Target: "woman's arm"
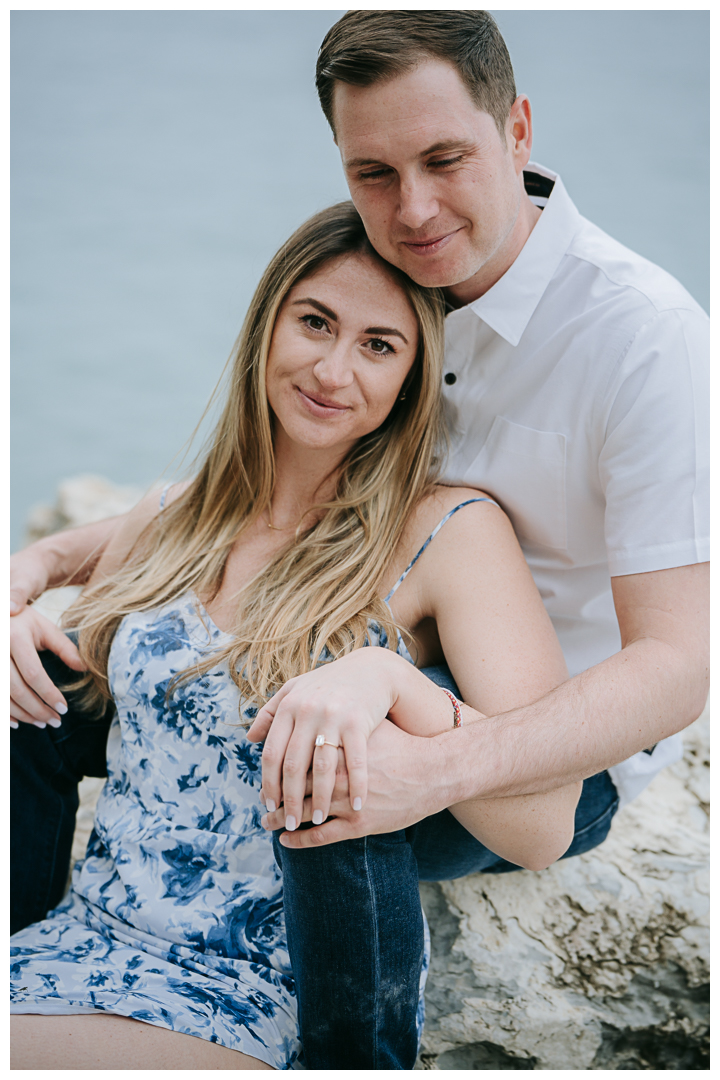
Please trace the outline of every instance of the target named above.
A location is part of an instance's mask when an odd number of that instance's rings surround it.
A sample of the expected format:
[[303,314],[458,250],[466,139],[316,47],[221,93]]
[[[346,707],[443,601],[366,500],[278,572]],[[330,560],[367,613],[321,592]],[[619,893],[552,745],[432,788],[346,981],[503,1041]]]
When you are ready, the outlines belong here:
[[66,585],[85,585],[109,540],[128,515],[120,515],[74,529],[70,529],[47,536],[12,555],[10,561],[10,615],[18,615],[29,602],[48,589]]
[[[400,620],[404,604],[435,619],[444,654],[465,702],[474,708],[464,708],[465,723],[482,722],[481,714],[493,715],[534,702],[569,678],[557,638],[507,516],[489,503],[474,503],[457,512],[437,535],[420,560],[401,588],[393,605]],[[577,783],[543,794],[463,802],[450,807],[455,817],[486,846],[508,860],[531,869],[540,869],[561,857],[573,838],[575,810],[583,785]],[[435,735],[447,730],[448,707],[422,710],[408,684],[389,717],[410,734]],[[475,493],[455,489],[442,495],[447,509]],[[411,588],[405,602],[401,592],[407,583]]]
[[[429,615],[436,620],[444,649],[465,701],[465,724],[482,723],[483,715],[533,701],[568,678],[558,641],[508,521],[502,512],[487,504],[474,504],[458,512],[437,535],[393,599],[393,611],[400,624],[416,625]],[[303,820],[323,821],[329,811],[338,757],[334,744],[343,746],[351,806],[359,811],[366,795],[366,742],[385,716],[409,733],[426,737],[445,732],[445,739],[452,738],[453,711],[447,695],[413,666],[387,649],[366,648],[289,682],[259,713],[248,737],[266,741],[263,756],[263,789],[273,829],[283,824],[290,832]],[[580,783],[542,795],[467,802],[452,808],[456,817],[481,841],[506,859],[533,870],[547,866],[565,852],[573,836],[574,813],[581,788]],[[467,494],[457,489],[437,499],[432,524]],[[305,800],[305,775],[312,761],[312,799]],[[326,736],[326,746],[313,750],[318,734]],[[427,535],[426,523],[418,525],[420,535]],[[284,799],[284,813],[272,817]]]
[[[11,557],[11,613],[14,598],[16,614],[12,615],[10,625],[10,706],[11,726],[21,722],[60,726],[60,716],[67,711],[67,703],[45,672],[38,655],[43,649],[55,652],[68,666],[79,672],[85,669],[78,652],[70,639],[41,614],[25,604],[47,589],[60,585],[93,583],[111,574],[121,565],[143,529],[159,511],[159,491],[153,490],[126,514],[74,530],[70,530],[47,537]],[[187,484],[177,484],[168,491],[167,503],[177,497]]]
[[29,604],[47,589],[67,585],[82,585],[86,584],[112,537],[123,527],[127,514],[48,536],[12,555],[10,563],[10,723],[14,728],[20,722],[60,727],[60,716],[67,712],[67,701],[47,675],[39,657],[41,651],[51,651],[73,670],[83,672],[84,666],[77,649],[69,637]]

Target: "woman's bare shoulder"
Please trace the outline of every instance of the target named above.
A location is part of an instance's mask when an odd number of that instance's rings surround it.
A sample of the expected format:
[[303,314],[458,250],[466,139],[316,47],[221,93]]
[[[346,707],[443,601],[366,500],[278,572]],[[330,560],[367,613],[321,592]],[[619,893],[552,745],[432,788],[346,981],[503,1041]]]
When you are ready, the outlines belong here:
[[466,530],[458,529],[458,519],[463,517],[471,527],[476,542],[487,540],[492,543],[499,527],[501,533],[512,531],[505,513],[493,502],[476,501],[492,498],[484,492],[475,488],[457,487],[437,484],[433,486],[417,504],[408,519],[394,562],[397,566],[406,565],[419,550],[447,514],[460,505],[475,500],[471,505],[465,507],[453,516],[454,527],[444,527],[439,535],[446,534],[444,541]]
[[166,489],[159,487],[154,487],[143,496],[134,507],[118,520],[118,526],[111,538],[95,570],[91,580],[111,574],[120,567],[146,526],[165,508],[177,499],[187,488],[192,481],[184,481],[170,485]]
[[482,516],[487,510],[505,516],[490,495],[480,489],[435,484],[418,504],[408,522],[408,531],[423,533],[424,529],[428,535],[449,512],[465,503],[473,503],[473,507],[479,508]]

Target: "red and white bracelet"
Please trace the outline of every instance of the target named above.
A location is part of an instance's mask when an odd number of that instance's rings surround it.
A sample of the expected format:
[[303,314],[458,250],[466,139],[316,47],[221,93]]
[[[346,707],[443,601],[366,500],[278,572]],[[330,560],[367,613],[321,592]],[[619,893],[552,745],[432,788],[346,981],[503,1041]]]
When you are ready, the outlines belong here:
[[449,690],[444,687],[440,687],[450,699],[453,709],[453,728],[459,728],[463,726],[463,718],[460,703],[456,697]]

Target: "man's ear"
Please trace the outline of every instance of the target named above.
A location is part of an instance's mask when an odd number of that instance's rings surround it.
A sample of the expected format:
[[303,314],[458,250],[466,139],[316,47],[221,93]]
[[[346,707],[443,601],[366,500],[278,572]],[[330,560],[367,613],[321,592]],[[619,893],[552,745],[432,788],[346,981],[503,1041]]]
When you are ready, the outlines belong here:
[[511,109],[506,122],[505,129],[508,151],[512,156],[516,173],[520,175],[530,158],[533,138],[532,113],[529,98],[522,93],[516,99]]

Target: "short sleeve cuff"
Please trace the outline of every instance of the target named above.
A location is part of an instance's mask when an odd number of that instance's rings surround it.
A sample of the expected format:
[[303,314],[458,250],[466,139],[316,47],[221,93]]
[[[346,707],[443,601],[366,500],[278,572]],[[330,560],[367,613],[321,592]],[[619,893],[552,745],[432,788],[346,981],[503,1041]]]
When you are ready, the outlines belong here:
[[699,539],[645,547],[641,549],[608,551],[608,563],[611,577],[651,572],[706,562],[710,560],[710,548],[709,539]]

